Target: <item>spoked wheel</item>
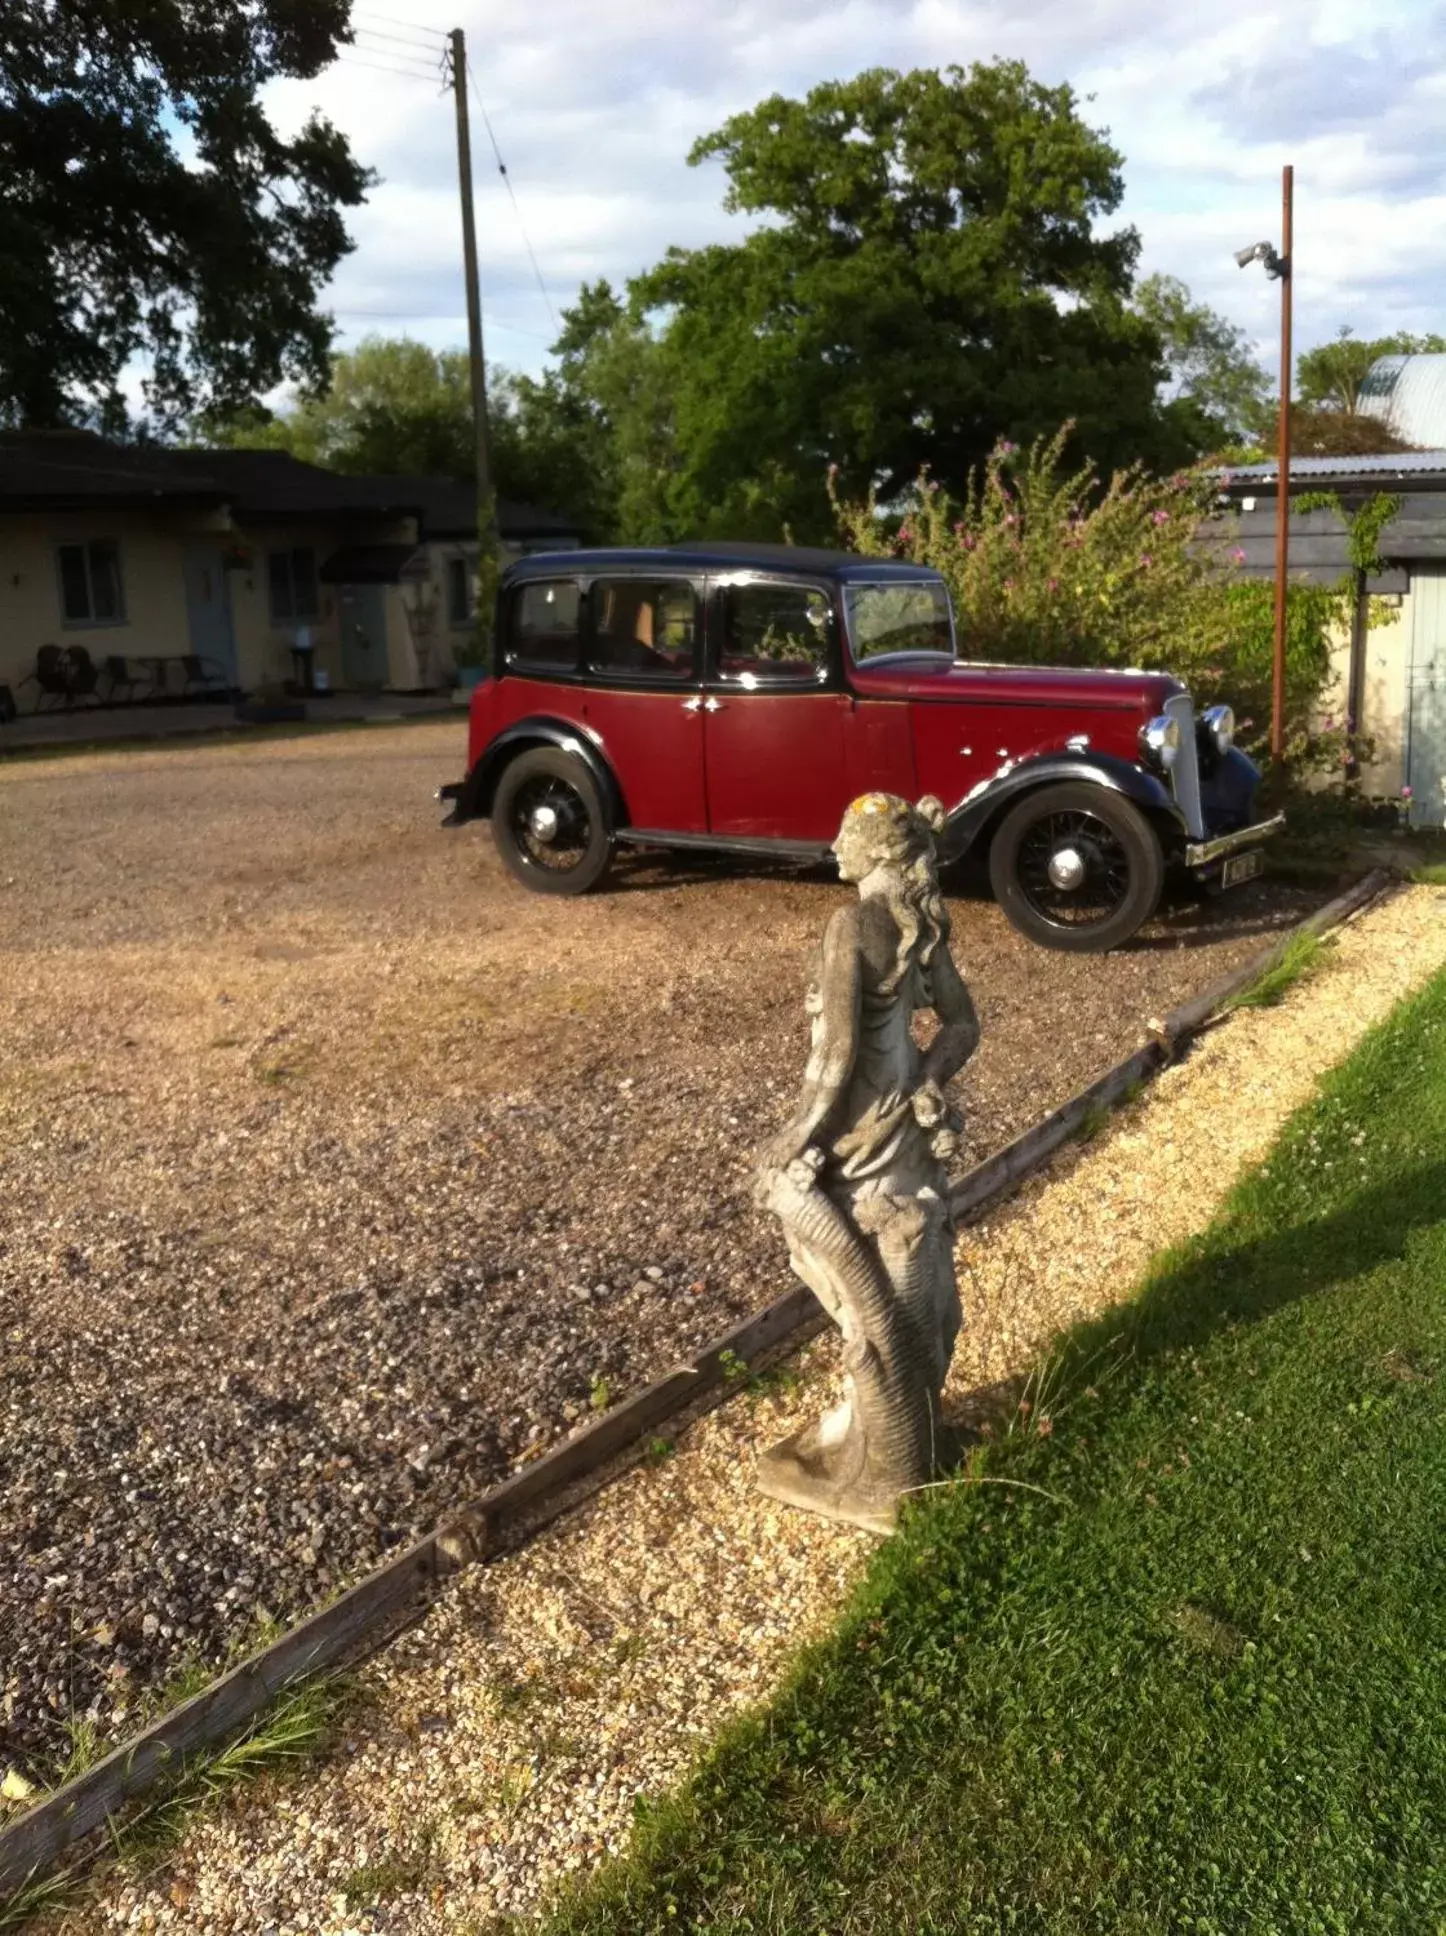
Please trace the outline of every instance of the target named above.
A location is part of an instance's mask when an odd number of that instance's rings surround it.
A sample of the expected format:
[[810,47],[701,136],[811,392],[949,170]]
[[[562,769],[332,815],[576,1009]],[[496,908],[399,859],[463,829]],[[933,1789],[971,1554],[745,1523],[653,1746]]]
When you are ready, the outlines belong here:
[[1163,882],[1164,859],[1160,841],[1149,821],[1128,801],[1099,785],[1065,784],[1044,788],[1021,801],[1002,821],[990,849],[990,874],[995,896],[1015,927],[1039,944],[1065,951],[1104,952],[1128,940],[1156,910]]
[[524,884],[537,891],[559,894],[581,894],[597,883],[607,869],[612,856],[612,835],[598,787],[584,765],[573,756],[551,748],[540,748],[520,755],[503,773],[494,798],[492,821],[496,844],[508,868]]

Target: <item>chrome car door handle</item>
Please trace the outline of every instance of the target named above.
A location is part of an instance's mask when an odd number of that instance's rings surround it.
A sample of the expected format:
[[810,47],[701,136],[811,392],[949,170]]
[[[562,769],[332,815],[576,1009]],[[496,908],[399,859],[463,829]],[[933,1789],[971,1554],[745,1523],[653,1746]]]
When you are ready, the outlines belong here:
[[695,714],[703,709],[704,702],[701,696],[694,696],[682,704],[682,711]]
[[696,714],[700,711],[715,713],[724,709],[723,703],[711,696],[705,697],[695,696],[684,702],[681,709],[687,712]]
[[715,713],[724,709],[724,703],[709,695],[703,702],[703,708],[706,712]]

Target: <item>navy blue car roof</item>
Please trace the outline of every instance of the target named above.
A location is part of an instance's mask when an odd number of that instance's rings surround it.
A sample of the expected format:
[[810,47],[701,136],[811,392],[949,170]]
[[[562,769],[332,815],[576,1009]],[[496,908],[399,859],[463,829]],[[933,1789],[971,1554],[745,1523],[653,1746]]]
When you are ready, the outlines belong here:
[[725,565],[734,569],[786,570],[842,579],[858,576],[887,577],[903,580],[936,580],[939,574],[932,568],[901,561],[818,548],[777,544],[702,541],[665,547],[576,549],[556,552],[534,552],[512,562],[504,575],[510,580],[553,577],[561,570],[590,573],[608,569],[703,569]]

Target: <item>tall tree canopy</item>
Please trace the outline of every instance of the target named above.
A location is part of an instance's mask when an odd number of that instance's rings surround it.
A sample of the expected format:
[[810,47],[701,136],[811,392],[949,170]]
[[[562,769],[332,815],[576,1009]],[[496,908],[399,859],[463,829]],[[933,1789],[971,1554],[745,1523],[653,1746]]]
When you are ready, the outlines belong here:
[[1265,433],[1275,418],[1271,380],[1254,356],[1247,333],[1205,305],[1194,302],[1186,285],[1178,279],[1158,273],[1141,281],[1134,294],[1133,307],[1159,336],[1168,372],[1166,386],[1167,408],[1173,413],[1183,433],[1197,439],[1202,449]]
[[1446,336],[1399,333],[1374,339],[1357,339],[1348,325],[1342,328],[1335,340],[1302,354],[1296,361],[1296,393],[1302,405],[1353,415],[1357,411],[1362,383],[1373,364],[1383,356],[1398,354],[1440,353],[1446,350]]
[[86,415],[121,417],[118,378],[133,356],[151,360],[147,405],[161,422],[198,410],[233,411],[286,378],[322,383],[327,371],[332,325],[317,309],[318,294],[349,246],[342,211],[362,201],[369,179],[336,129],[315,115],[292,140],[276,133],[259,101],[260,90],[276,77],[312,78],[349,37],[349,0],[7,0],[0,7],[0,420],[48,427]]
[[1122,197],[1121,156],[1079,117],[1071,89],[1040,86],[1017,61],[944,71],[874,71],[814,89],[803,102],[775,96],[696,144],[691,162],[722,161],[729,180],[725,207],[765,219],[739,244],[674,251],[630,287],[630,319],[654,322],[657,394],[670,399],[672,462],[654,475],[657,517],[669,531],[775,532],[787,520],[800,535],[829,528],[823,477],[837,463],[848,489],[899,491],[925,462],[955,481],[985,457],[1001,431],[1023,442],[1074,420],[1078,447],[1107,464],[1148,455],[1169,463],[1188,453],[1178,427],[1160,412],[1155,392],[1164,372],[1157,332],[1128,306],[1138,242],[1134,230],[1099,231]]

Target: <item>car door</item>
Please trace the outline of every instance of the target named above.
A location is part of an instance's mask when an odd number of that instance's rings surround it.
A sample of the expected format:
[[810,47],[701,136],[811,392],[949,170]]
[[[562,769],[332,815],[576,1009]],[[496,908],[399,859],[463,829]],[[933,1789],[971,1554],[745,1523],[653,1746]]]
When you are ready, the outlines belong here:
[[635,829],[697,834],[707,832],[701,676],[699,587],[687,576],[623,574],[593,578],[587,590],[584,638],[585,692],[580,693],[581,710],[619,782]]
[[705,699],[705,749],[709,833],[719,837],[830,843],[836,834],[849,794],[845,755],[845,726],[851,701],[843,685],[834,598],[828,586],[758,572],[715,578],[709,592],[709,648]]

